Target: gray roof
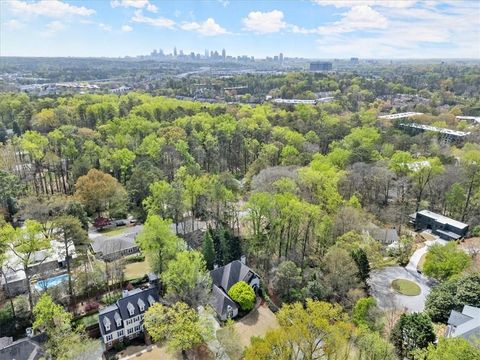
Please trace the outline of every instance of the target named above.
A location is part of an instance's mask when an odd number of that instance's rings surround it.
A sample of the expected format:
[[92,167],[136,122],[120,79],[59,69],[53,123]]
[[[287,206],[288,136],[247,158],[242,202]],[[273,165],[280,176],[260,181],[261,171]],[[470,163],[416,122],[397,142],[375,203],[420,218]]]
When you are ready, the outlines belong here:
[[257,275],[247,266],[238,260],[236,260],[222,267],[212,270],[210,273],[213,282],[212,297],[210,303],[221,319],[227,319],[227,309],[229,305],[234,309],[238,309],[238,307],[234,301],[227,295],[228,291],[232,286],[240,281],[244,281],[249,283],[252,278]]
[[375,229],[371,229],[367,230],[367,231],[372,238],[384,244],[391,244],[397,241],[398,241],[399,237],[396,229],[391,229],[373,228]]
[[480,339],[480,308],[472,307],[474,306],[465,305],[461,313],[456,311],[452,311],[448,320],[448,324],[452,326],[453,328],[450,334],[453,337],[460,337],[472,340],[476,339]]
[[212,278],[213,284],[214,284],[221,288],[226,292],[235,284],[240,281],[244,281],[248,283],[253,276],[256,275],[250,268],[238,260],[235,260],[230,263],[222,267],[215,269],[210,272]]
[[[159,300],[158,289],[155,285],[146,289],[136,289],[126,292],[125,295],[114,304],[100,310],[99,313],[99,323],[101,334],[104,335],[115,331],[119,329],[123,328],[123,321],[132,317],[138,316],[140,314],[145,312],[149,308],[150,304],[149,297],[153,298],[157,303]],[[104,324],[104,319],[108,319],[110,322],[110,330],[106,332]],[[119,317],[123,320],[121,326],[117,327],[117,320]],[[133,307],[134,312],[131,316],[128,310],[129,307]],[[140,305],[143,301],[144,311],[140,310]]]
[[117,237],[109,239],[104,237],[100,237],[93,240],[92,248],[95,253],[102,253],[105,257],[105,255],[112,254],[129,249],[134,248],[139,246],[136,243],[134,238],[128,237]]
[[43,351],[40,345],[47,339],[44,333],[39,335],[31,338],[24,338],[16,341],[0,349],[0,360],[37,360],[43,357]]
[[211,299],[210,304],[217,313],[223,319],[227,319],[228,307],[229,305],[233,309],[238,309],[237,305],[225,292],[216,285],[213,285],[212,294],[213,295]]

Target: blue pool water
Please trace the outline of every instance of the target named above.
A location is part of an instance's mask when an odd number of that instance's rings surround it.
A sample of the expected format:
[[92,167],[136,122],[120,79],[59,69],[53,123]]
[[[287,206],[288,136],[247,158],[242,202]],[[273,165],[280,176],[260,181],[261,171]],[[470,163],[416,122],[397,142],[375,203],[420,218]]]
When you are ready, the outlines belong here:
[[68,274],[63,274],[65,275],[61,275],[43,280],[38,281],[35,285],[35,289],[40,291],[57,285],[68,280]]

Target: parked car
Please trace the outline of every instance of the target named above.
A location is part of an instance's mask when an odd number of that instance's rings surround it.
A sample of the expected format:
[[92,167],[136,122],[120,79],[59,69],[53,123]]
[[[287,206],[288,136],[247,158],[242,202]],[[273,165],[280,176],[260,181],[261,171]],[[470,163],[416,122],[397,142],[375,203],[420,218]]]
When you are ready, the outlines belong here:
[[124,226],[128,224],[123,220],[117,220],[115,223],[115,224],[117,227],[122,226]]

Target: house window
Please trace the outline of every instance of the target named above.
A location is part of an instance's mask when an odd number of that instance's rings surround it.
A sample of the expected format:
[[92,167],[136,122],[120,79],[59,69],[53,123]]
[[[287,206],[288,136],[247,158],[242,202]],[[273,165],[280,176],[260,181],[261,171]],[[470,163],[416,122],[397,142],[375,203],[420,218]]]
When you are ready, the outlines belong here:
[[117,319],[117,327],[120,327],[121,325],[121,319]]
[[109,324],[105,324],[105,329],[106,331],[110,331],[110,325]]
[[127,308],[131,317],[132,315],[133,317],[135,309],[132,303],[129,302],[127,305]]
[[138,332],[140,331],[140,326],[135,326],[135,331]]
[[123,337],[124,333],[123,330],[119,330],[117,333],[118,338],[119,337]]
[[112,334],[108,334],[107,336],[106,334],[106,341],[111,341],[113,338]]
[[133,328],[129,328],[127,331],[128,336],[129,335],[133,333],[134,329]]

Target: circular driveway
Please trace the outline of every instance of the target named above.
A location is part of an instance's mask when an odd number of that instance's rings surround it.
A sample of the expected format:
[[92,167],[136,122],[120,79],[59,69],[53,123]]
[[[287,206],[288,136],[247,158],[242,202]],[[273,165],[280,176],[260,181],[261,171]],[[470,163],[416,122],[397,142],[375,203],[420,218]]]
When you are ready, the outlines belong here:
[[[377,301],[378,306],[383,310],[392,309],[402,310],[410,312],[420,312],[424,310],[426,296],[427,296],[430,290],[427,279],[417,273],[413,273],[400,266],[393,266],[371,271],[368,282],[370,286],[370,293]],[[392,281],[399,278],[413,281],[420,286],[421,292],[418,296],[410,296],[402,295],[393,290],[391,286]]]

